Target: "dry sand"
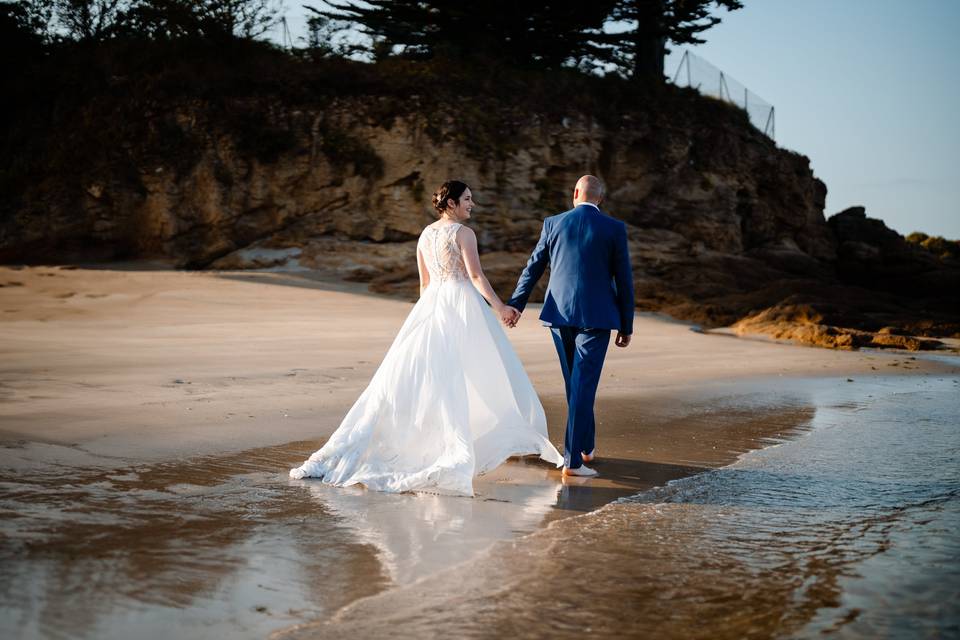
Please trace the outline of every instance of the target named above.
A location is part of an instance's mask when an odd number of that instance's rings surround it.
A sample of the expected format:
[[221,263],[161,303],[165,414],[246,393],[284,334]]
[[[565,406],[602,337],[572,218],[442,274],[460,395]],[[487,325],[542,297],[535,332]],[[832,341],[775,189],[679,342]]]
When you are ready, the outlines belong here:
[[[345,493],[325,494],[312,483],[287,481],[284,472],[324,442],[368,382],[412,304],[367,294],[358,286],[317,281],[308,274],[257,272],[177,272],[140,264],[95,268],[0,268],[0,467],[5,480],[55,466],[62,478],[85,475],[92,487],[119,469],[154,469],[148,490],[177,493],[180,487],[228,483],[231,473],[263,472],[275,486],[302,488],[328,508]],[[234,619],[266,612],[256,607],[242,615],[205,603],[208,617],[195,622],[207,631],[225,630],[252,637],[340,607],[360,597],[423,577],[440,566],[465,560],[497,539],[525,533],[559,517],[591,509],[623,495],[732,461],[742,452],[799,432],[808,423],[812,409],[800,391],[810,380],[827,378],[848,385],[885,373],[957,374],[956,360],[896,352],[836,351],[696,332],[691,326],[655,316],[639,315],[629,349],[610,348],[597,401],[600,479],[562,484],[557,472],[531,460],[512,461],[476,482],[478,497],[446,543],[436,542],[437,512],[446,519],[465,502],[416,503],[351,492],[363,511],[378,514],[376,535],[406,534],[420,525],[437,546],[419,557],[408,557],[410,549],[373,536],[376,560],[355,561],[361,586],[316,591],[304,601],[314,610],[236,626]],[[509,335],[546,407],[552,440],[562,448],[564,412],[562,381],[551,339],[532,305]],[[122,636],[121,627],[103,626],[110,615],[102,613],[98,634]],[[289,507],[309,519],[311,504]],[[230,590],[220,600],[243,599]],[[49,603],[57,596],[40,588]]]
[[[0,433],[6,441],[46,442],[77,447],[90,454],[149,460],[233,451],[329,436],[370,378],[412,304],[361,293],[361,288],[317,282],[303,276],[279,273],[104,270],[40,268],[0,269]],[[610,349],[598,398],[601,420],[615,423],[637,411],[648,397],[689,391],[721,381],[787,376],[857,375],[875,372],[938,371],[944,366],[902,353],[831,351],[700,334],[683,324],[641,314],[629,349]],[[555,442],[561,433],[562,382],[550,336],[536,318],[537,307],[532,304],[510,337],[547,409]]]

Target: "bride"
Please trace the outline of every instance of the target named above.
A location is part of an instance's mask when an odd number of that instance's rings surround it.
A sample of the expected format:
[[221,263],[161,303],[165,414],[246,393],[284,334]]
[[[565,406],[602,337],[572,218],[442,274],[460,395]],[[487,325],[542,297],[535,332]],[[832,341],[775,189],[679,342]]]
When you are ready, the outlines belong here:
[[496,467],[512,455],[535,454],[560,468],[564,459],[548,439],[544,410],[533,387],[496,316],[507,325],[515,321],[514,311],[501,302],[481,270],[475,232],[460,223],[469,218],[474,204],[469,186],[459,180],[446,181],[432,198],[440,220],[424,228],[416,245],[421,294],[370,382],[326,444],[299,467],[289,471],[292,478],[314,477],[338,486],[362,484],[371,489],[394,492],[419,491],[473,495],[473,477]]

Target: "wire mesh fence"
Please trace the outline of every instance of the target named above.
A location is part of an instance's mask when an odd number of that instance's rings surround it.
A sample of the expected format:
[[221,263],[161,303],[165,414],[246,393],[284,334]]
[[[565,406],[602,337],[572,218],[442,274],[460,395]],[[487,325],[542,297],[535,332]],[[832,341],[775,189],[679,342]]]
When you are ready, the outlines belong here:
[[686,50],[672,79],[673,84],[680,86],[688,86],[697,90],[702,94],[726,101],[737,106],[745,111],[754,126],[772,139],[775,139],[775,111],[774,106],[765,101],[736,80],[704,59]]

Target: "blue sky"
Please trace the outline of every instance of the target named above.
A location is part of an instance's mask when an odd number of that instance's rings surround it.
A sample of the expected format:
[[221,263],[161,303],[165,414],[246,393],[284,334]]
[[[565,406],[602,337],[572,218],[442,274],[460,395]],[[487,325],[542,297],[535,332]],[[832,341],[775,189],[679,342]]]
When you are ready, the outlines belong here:
[[[916,230],[960,240],[960,0],[745,0],[743,10],[717,13],[724,21],[703,35],[709,41],[690,50],[725,71],[775,107],[777,144],[808,156],[815,174],[828,185],[827,216],[853,205],[865,205],[868,216],[880,218],[901,234]],[[667,75],[673,75],[683,51],[676,45],[667,62]]]
[[[745,0],[743,10],[715,13],[724,21],[702,35],[708,42],[690,49],[776,107],[776,143],[810,157],[814,174],[828,185],[826,216],[853,205],[865,205],[868,216],[883,219],[889,227],[905,234],[915,230],[960,240],[960,0]],[[287,1],[286,12],[294,37],[305,34],[303,2]],[[672,77],[684,49],[675,44],[666,64],[666,74]]]

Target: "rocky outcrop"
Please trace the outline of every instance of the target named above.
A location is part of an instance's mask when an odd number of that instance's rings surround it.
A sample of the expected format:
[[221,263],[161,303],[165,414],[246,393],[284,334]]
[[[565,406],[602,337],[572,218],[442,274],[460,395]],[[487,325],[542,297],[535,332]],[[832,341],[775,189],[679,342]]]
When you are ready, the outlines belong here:
[[864,207],[852,207],[831,217],[827,222],[838,242],[837,273],[844,282],[912,298],[940,298],[947,304],[952,297],[955,311],[960,290],[960,262],[951,257],[942,258],[921,246],[908,242],[904,237],[886,227],[881,220],[867,218]]
[[813,304],[801,302],[792,297],[738,321],[731,327],[738,335],[765,334],[777,339],[791,340],[810,345],[841,349],[856,349],[861,347],[906,349],[912,351],[937,349],[944,345],[941,341],[916,337],[888,325],[873,331],[857,329],[853,326],[864,324],[862,318],[856,317],[847,310],[832,303],[820,303],[816,308]]
[[[582,109],[559,116],[528,113],[501,132],[504,140],[474,139],[466,123],[423,113],[413,103],[385,118],[376,97],[342,98],[322,104],[294,104],[271,99],[238,99],[216,107],[195,99],[159,105],[144,115],[137,139],[110,149],[109,160],[78,167],[68,182],[60,175],[44,175],[4,202],[0,231],[0,262],[40,262],[141,257],[169,259],[177,267],[226,269],[251,268],[311,269],[331,277],[367,282],[374,291],[411,297],[416,295],[415,238],[432,219],[429,194],[443,180],[458,176],[471,184],[478,204],[471,225],[477,230],[487,276],[502,295],[508,295],[539,233],[542,217],[567,208],[573,182],[584,172],[598,173],[610,185],[606,209],[628,223],[639,309],[661,311],[708,326],[737,325],[738,330],[776,333],[786,325],[803,328],[782,336],[834,347],[885,346],[882,336],[921,330],[957,335],[957,268],[911,245],[857,208],[824,220],[825,185],[814,176],[807,157],[781,148],[752,127],[738,109],[688,91],[668,87],[660,99],[601,122]],[[813,325],[861,331],[874,337],[827,340],[828,330],[807,331]],[[75,127],[106,126],[112,119],[108,112],[97,118],[78,118]],[[902,348],[926,348],[927,343],[890,339]]]

